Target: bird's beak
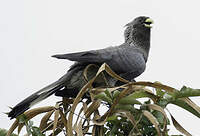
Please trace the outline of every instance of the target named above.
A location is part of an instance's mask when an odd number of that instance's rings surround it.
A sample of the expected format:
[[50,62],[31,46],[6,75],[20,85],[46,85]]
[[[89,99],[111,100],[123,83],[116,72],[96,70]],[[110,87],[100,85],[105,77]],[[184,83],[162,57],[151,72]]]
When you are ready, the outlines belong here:
[[149,18],[148,17],[145,21],[144,25],[146,26],[144,27],[151,28],[152,28],[151,24],[153,24],[153,20]]

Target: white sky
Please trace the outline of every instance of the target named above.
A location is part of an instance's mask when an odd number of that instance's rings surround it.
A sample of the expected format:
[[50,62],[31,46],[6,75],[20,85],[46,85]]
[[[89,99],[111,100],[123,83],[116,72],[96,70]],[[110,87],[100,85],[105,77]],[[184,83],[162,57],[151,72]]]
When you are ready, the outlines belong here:
[[[0,60],[1,64],[0,73],[0,89],[1,93],[0,98],[0,128],[9,128],[12,122],[2,113],[9,110],[7,106],[13,106],[23,99],[44,86],[56,80],[65,73],[72,62],[61,60],[57,60],[49,56],[59,53],[65,53],[102,48],[118,45],[124,41],[123,37],[124,25],[136,17],[141,15],[145,15],[151,17],[155,23],[152,30],[151,48],[146,71],[136,80],[143,81],[159,81],[163,83],[179,89],[184,85],[194,88],[200,88],[199,80],[200,58],[199,48],[200,44],[200,10],[199,6],[200,2],[197,0],[169,0],[165,1],[157,0],[103,0],[99,1],[89,0],[75,0],[71,1],[67,0],[5,0],[7,1],[0,0]],[[200,120],[187,112],[175,106],[168,106],[169,110],[173,113],[180,124],[195,136],[200,135],[199,126]],[[44,105],[54,104],[59,99],[53,96],[40,104],[36,105],[36,107]],[[179,134],[173,127],[170,133]],[[200,106],[199,99],[195,97],[194,101]]]

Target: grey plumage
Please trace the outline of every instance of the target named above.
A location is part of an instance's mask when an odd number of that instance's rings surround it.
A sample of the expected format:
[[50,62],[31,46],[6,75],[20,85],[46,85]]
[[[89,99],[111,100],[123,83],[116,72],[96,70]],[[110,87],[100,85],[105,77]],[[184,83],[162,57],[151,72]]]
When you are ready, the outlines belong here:
[[[113,70],[118,74],[124,78],[131,81],[142,73],[143,73],[146,67],[146,64],[148,57],[150,46],[150,25],[153,21],[148,17],[141,16],[133,20],[133,21],[126,25],[126,29],[124,33],[125,38],[125,42],[121,45],[98,50],[94,50],[82,52],[65,54],[56,55],[52,56],[59,59],[67,59],[75,62],[68,71],[65,75],[55,82],[35,93],[30,96],[15,106],[8,115],[11,119],[16,117],[21,114],[33,105],[43,100],[53,94],[57,96],[68,97],[75,97],[78,93],[81,88],[86,84],[85,78],[83,76],[83,71],[88,64],[95,64],[99,66],[104,63],[107,63],[111,68]],[[92,78],[96,73],[98,69],[97,67],[93,67],[88,71],[89,78]],[[94,86],[103,86],[106,84],[101,79],[94,82]],[[118,84],[107,75],[106,76],[107,79],[108,77],[108,81],[113,81],[109,83],[112,86]]]

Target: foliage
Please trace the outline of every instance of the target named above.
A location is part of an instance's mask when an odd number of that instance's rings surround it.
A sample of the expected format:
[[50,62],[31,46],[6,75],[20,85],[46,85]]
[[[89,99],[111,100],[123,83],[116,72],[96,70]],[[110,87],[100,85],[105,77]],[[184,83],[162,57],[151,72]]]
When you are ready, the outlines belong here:
[[[8,136],[18,127],[18,133],[20,133],[22,127],[25,125],[28,133],[34,135],[36,133],[41,136],[47,132],[51,132],[51,135],[56,135],[62,132],[66,135],[91,135],[100,136],[104,135],[111,136],[109,135],[126,136],[161,136],[163,135],[168,136],[168,126],[170,122],[165,110],[168,104],[174,104],[190,112],[195,116],[200,117],[200,108],[187,97],[196,96],[200,96],[200,90],[184,87],[180,91],[171,87],[162,84],[158,82],[153,83],[151,82],[129,82],[117,75],[104,63],[99,69],[95,77],[89,81],[80,91],[76,98],[73,99],[65,98],[61,102],[57,102],[55,106],[42,107],[30,110],[26,112],[15,121],[11,127],[7,135]],[[93,88],[92,84],[98,76],[106,73],[125,84],[111,88],[107,87],[103,88]],[[178,130],[184,135],[191,136],[191,134],[184,129],[175,119],[172,114],[168,111],[174,126]],[[34,127],[30,119],[41,113],[46,113],[41,120],[39,128]],[[88,93],[90,94],[90,98],[81,99]],[[102,113],[102,107],[109,107],[104,111]],[[87,70],[85,70],[84,74],[87,80]],[[141,100],[140,98],[146,98],[145,100]],[[81,108],[76,108],[81,106]],[[53,113],[54,115],[52,120]]]
[[[44,136],[46,135],[42,134],[39,128],[35,126],[33,126],[33,121],[28,120],[26,116],[23,114],[17,117],[19,121],[19,124],[22,124],[26,126],[26,130],[28,135],[37,136]],[[19,128],[18,131],[20,131]]]
[[[3,129],[0,128],[0,136],[6,136],[7,132],[7,130]],[[11,136],[18,136],[15,134],[11,134]]]

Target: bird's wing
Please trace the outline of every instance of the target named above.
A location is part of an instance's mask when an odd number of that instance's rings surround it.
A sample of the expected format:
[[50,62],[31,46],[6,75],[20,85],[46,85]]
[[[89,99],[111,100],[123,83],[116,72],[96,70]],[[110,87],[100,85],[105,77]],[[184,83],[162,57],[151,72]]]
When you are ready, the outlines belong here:
[[107,48],[98,50],[94,50],[82,52],[73,53],[63,54],[62,54],[55,55],[51,56],[59,59],[67,59],[73,61],[82,62],[99,63],[106,62],[112,58],[112,53],[114,49],[115,51],[115,48],[113,47],[109,47],[111,48]]
[[91,63],[99,63],[99,64],[103,63],[107,63],[115,72],[119,73],[123,72],[122,73],[126,72],[135,71],[139,73],[144,71],[145,65],[144,56],[140,48],[133,47],[126,44],[122,44],[121,46],[110,47],[108,48],[97,50],[87,51],[83,52],[64,54],[56,55],[52,56],[59,59],[66,59],[80,63],[86,64]]

